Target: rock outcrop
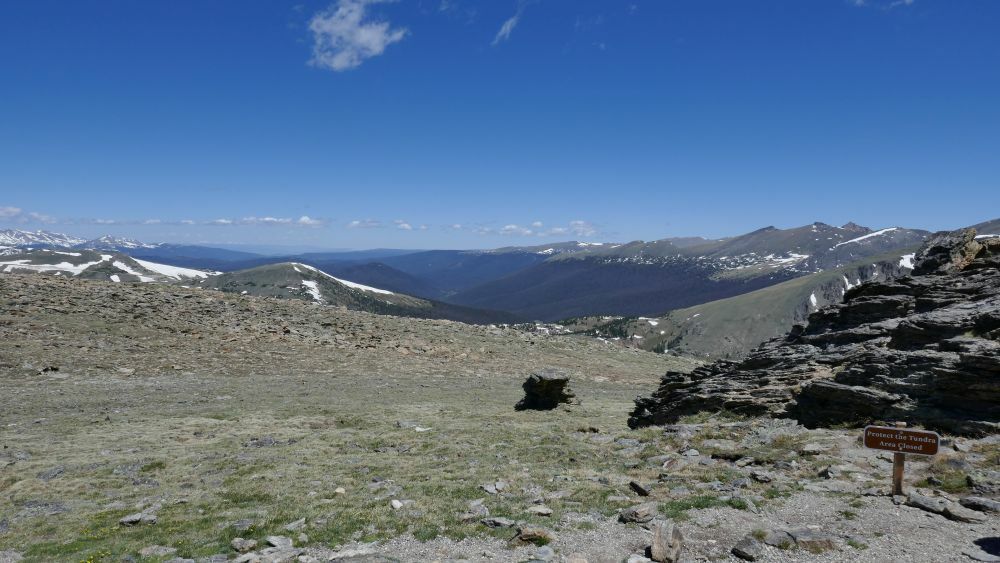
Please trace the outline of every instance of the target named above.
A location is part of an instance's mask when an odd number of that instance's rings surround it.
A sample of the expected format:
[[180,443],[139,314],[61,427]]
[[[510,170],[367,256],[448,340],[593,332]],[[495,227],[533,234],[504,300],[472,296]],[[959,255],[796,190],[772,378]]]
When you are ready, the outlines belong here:
[[526,396],[515,406],[516,410],[553,410],[561,404],[572,404],[576,402],[575,396],[568,387],[570,376],[558,370],[546,369],[530,375],[522,385]]
[[787,336],[764,343],[741,362],[720,361],[686,374],[668,372],[652,397],[638,398],[628,424],[633,427],[676,422],[679,417],[701,411],[726,410],[749,415],[792,417],[811,427],[839,424],[861,425],[877,421],[901,420],[949,432],[974,435],[1000,431],[1000,238],[977,238],[974,229],[934,235],[919,251],[912,276],[885,282],[867,283],[846,292],[843,303],[810,314],[808,326],[796,326]]

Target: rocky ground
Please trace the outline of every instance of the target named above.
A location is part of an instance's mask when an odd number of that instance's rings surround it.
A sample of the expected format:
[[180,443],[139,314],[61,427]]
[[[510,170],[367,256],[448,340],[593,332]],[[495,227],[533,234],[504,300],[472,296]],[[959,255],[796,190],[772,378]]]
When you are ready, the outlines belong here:
[[[648,546],[660,560],[678,546],[665,531],[680,530],[680,561],[733,560],[739,555],[763,561],[960,561],[1000,555],[1000,521],[996,509],[997,438],[952,439],[936,459],[911,460],[906,471],[911,499],[888,497],[889,456],[861,448],[856,430],[809,430],[785,420],[697,414],[665,428],[627,429],[626,420],[635,395],[648,392],[664,370],[689,371],[697,364],[677,358],[615,347],[581,337],[549,336],[448,322],[376,316],[296,302],[251,298],[186,288],[5,275],[0,285],[0,561],[168,561],[180,559],[266,561],[413,561],[458,560],[644,561]],[[526,376],[544,367],[568,371],[577,404],[546,411],[516,410]]]

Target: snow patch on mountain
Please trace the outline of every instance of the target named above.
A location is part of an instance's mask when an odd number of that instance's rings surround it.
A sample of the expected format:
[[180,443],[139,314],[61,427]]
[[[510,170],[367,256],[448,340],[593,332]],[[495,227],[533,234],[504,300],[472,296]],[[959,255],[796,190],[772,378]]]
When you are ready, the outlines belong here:
[[89,268],[112,259],[112,255],[102,255],[101,260],[80,264],[74,264],[70,262],[63,262],[55,264],[32,264],[30,260],[26,260],[0,261],[0,266],[3,266],[2,272],[7,273],[26,270],[45,273],[54,272],[68,273],[75,276]]
[[303,286],[310,295],[319,303],[324,303],[323,298],[318,286],[318,282],[309,280],[305,280],[301,282]]
[[845,245],[859,242],[899,230],[899,227],[892,227],[870,233],[853,239],[836,244],[833,248],[836,248]]
[[910,253],[912,254],[907,254],[902,256],[899,262],[899,266],[903,268],[912,269],[914,268],[914,263],[915,253]]
[[205,278],[217,272],[210,272],[161,264],[137,259],[133,259],[137,263],[144,268],[150,271],[175,279]]
[[350,288],[373,293],[388,295],[393,295],[393,292],[368,286],[354,282],[337,278],[326,273],[314,267],[300,263],[293,263],[292,265],[298,272],[302,272],[296,267],[301,267],[313,272],[320,274],[329,278]]
[[119,261],[114,261],[112,265],[128,274],[138,277],[141,282],[150,282],[155,281],[155,279],[141,272],[134,270],[127,264],[123,262]]

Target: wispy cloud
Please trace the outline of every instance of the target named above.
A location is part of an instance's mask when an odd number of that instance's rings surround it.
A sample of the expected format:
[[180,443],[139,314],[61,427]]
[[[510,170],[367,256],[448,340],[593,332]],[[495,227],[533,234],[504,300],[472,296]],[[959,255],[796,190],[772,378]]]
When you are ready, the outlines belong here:
[[393,27],[389,22],[368,20],[366,12],[369,5],[389,2],[394,0],[339,0],[336,4],[318,13],[310,20],[309,28],[313,36],[313,54],[310,64],[340,72],[358,67],[367,59],[381,55],[389,45],[399,42],[409,33],[405,27]]
[[875,9],[890,10],[899,7],[906,7],[914,5],[916,0],[849,0],[849,3],[855,6],[860,7],[877,8]]
[[529,228],[520,226],[516,224],[508,224],[501,228],[498,232],[502,235],[510,235],[529,236],[535,233]]
[[347,226],[349,228],[378,228],[382,227],[382,222],[372,219],[363,219],[361,220],[354,220],[348,223]]
[[25,212],[22,208],[11,206],[0,206],[0,220],[21,224],[32,223],[54,224],[58,222],[56,218],[45,214],[34,212]]
[[19,217],[24,211],[20,208],[9,206],[0,206],[0,219],[7,219]]
[[506,20],[504,21],[494,38],[491,45],[495,46],[502,42],[507,41],[512,33],[519,23],[525,9],[529,2],[526,0],[521,0],[518,4],[515,14]]
[[411,224],[403,220],[395,220],[394,223],[397,229],[410,231],[414,229]]
[[570,222],[569,227],[570,230],[575,236],[588,237],[596,235],[598,232],[597,228],[590,222],[582,220],[575,220]]
[[543,228],[545,224],[540,221],[534,221],[528,226],[513,223],[507,224],[499,228],[484,226],[475,227],[473,231],[481,235],[494,235],[528,237],[553,237],[570,236],[587,238],[599,235],[601,231],[593,223],[583,220],[574,220],[563,226],[552,226],[548,228]]

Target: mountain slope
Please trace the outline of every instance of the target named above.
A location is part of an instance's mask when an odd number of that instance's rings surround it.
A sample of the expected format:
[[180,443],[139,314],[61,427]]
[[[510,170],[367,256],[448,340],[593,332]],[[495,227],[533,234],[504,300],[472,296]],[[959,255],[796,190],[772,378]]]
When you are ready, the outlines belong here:
[[459,291],[509,275],[545,261],[550,255],[533,252],[507,252],[497,253],[477,251],[433,250],[402,256],[390,257],[378,260],[383,264],[411,275],[446,294]]
[[839,268],[862,259],[918,245],[925,237],[925,231],[897,228],[876,231],[851,224],[839,227],[816,223],[802,227],[784,230],[767,227],[739,237],[709,241],[669,239],[594,247],[582,252],[563,253],[500,279],[461,291],[448,297],[449,302],[483,308],[509,310],[526,317],[548,321],[590,315],[654,316],[669,310],[683,308],[738,295],[832,268]]
[[910,255],[902,256],[897,252],[870,258],[865,261],[804,276],[741,295],[672,311],[656,318],[626,318],[603,321],[596,319],[576,319],[575,324],[585,326],[588,333],[607,338],[618,338],[630,345],[643,349],[713,359],[742,357],[764,341],[784,334],[795,324],[803,322],[813,312],[827,305],[839,303],[847,291],[866,282],[891,279],[909,272]]
[[472,323],[516,322],[516,317],[507,313],[479,310],[422,299],[334,277],[312,266],[300,263],[280,263],[212,276],[199,281],[199,287],[249,295],[312,301],[318,304],[388,315],[425,318],[446,319]]

